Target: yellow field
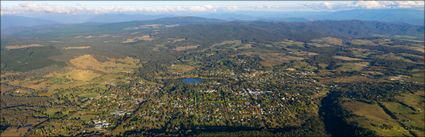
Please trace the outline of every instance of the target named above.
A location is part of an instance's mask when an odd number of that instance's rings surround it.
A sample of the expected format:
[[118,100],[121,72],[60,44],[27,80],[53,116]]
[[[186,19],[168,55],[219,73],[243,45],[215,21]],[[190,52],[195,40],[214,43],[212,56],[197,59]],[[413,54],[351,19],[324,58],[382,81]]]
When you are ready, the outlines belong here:
[[410,46],[407,48],[414,50],[425,53],[425,47],[423,46]]
[[82,70],[76,69],[69,72],[69,76],[74,80],[87,81],[89,81],[101,75],[93,72],[94,71],[88,70]]
[[91,84],[103,85],[106,84],[112,84],[119,81],[124,82],[128,81],[129,77],[122,74],[125,73],[130,73],[134,71],[139,66],[139,60],[128,57],[122,58],[110,58],[103,62],[99,61],[90,55],[83,55],[70,60],[69,62],[70,66],[60,70],[51,72],[45,75],[40,78],[28,78],[24,80],[16,80],[8,82],[12,85],[17,85],[28,88],[39,90],[44,88],[48,88],[48,92],[40,93],[40,95],[49,96],[54,93],[55,89],[62,88],[71,88]]
[[127,72],[133,69],[138,67],[137,65],[139,62],[139,60],[128,57],[119,59],[113,59],[109,58],[107,61],[103,62],[99,62],[97,59],[90,55],[84,55],[70,60],[70,64],[77,68],[82,69],[87,69],[96,71],[100,71],[106,73],[112,73]]

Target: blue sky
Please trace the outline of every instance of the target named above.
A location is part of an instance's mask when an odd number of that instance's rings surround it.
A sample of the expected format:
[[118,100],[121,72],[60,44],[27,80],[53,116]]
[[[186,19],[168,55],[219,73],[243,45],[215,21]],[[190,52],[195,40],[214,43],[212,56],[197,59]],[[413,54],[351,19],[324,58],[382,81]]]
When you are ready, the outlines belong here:
[[190,12],[221,12],[244,11],[314,11],[333,10],[356,9],[398,8],[417,8],[419,9],[424,7],[424,1],[1,1],[1,14],[8,14],[31,13],[39,12],[44,13],[63,13],[67,14],[84,13],[110,13],[119,12],[142,13],[155,13]]

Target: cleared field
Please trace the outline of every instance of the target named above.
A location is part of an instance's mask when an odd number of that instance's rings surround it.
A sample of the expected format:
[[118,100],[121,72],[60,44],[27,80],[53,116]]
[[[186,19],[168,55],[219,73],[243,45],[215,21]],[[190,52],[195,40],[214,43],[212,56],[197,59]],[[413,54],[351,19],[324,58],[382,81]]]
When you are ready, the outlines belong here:
[[118,59],[110,58],[107,61],[103,62],[98,61],[98,60],[91,55],[85,55],[72,59],[69,61],[71,65],[77,68],[82,69],[87,69],[96,71],[100,71],[106,73],[111,73],[128,72],[132,70],[133,69],[138,67],[137,65],[139,62],[139,60],[128,57]]
[[304,43],[302,42],[295,41],[289,40],[285,40],[275,43],[277,45],[286,47],[289,46],[304,47]]
[[351,44],[354,45],[374,45],[372,46],[376,45],[376,43],[370,40],[360,39],[355,39],[351,41]]
[[414,50],[425,53],[425,47],[423,46],[410,46],[406,48]]
[[388,115],[385,112],[378,104],[374,103],[370,104],[362,102],[351,100],[345,100],[342,104],[344,108],[345,109],[355,115],[350,117],[349,116],[348,121],[356,123],[360,126],[371,130],[376,132],[378,136],[411,136],[411,134]]
[[315,39],[311,41],[317,43],[321,44],[336,45],[342,45],[343,43],[343,41],[341,39],[332,37],[324,37],[326,38]]
[[424,136],[425,134],[425,129],[424,120],[425,122],[424,112],[412,110],[409,106],[403,105],[399,103],[395,102],[383,102],[383,103],[387,109],[388,108],[398,119],[400,121],[412,131],[417,136]]
[[400,101],[410,106],[415,108],[418,111],[424,112],[423,107],[425,104],[425,93],[422,91],[417,91],[419,92],[411,93],[405,93],[398,96],[396,98]]
[[362,61],[362,59],[349,57],[345,56],[334,56],[335,59],[346,61]]
[[9,128],[7,129],[0,134],[0,136],[5,137],[23,136],[27,131],[28,133],[28,128]]
[[9,45],[5,47],[5,48],[9,50],[16,49],[28,48],[37,47],[42,47],[46,45],[36,44],[29,44],[27,45]]
[[376,57],[376,58],[384,60],[400,61],[405,62],[414,63],[414,62],[399,55],[393,53],[389,53],[389,54],[380,55]]
[[139,36],[129,37],[124,41],[120,42],[124,44],[130,43],[134,43],[140,41],[152,41],[153,39],[153,37],[149,35],[142,35],[144,36]]
[[69,76],[74,80],[87,81],[89,81],[101,75],[99,74],[98,74],[90,70],[81,70],[75,69],[77,70],[71,70],[73,71],[69,72]]
[[73,47],[65,47],[64,50],[78,49],[87,49],[92,47],[90,46],[75,46]]
[[327,78],[322,80],[322,82],[327,83],[335,82],[336,83],[351,83],[362,82],[369,81],[371,82],[375,80],[369,78],[365,76],[360,76],[356,75],[356,76],[339,77],[333,78]]
[[266,67],[273,67],[274,65],[278,65],[284,63],[286,63],[292,61],[297,61],[302,60],[305,58],[295,56],[287,55],[281,53],[271,52],[245,52],[244,55],[251,56],[258,56],[262,59],[261,60],[260,64]]
[[187,45],[185,46],[179,46],[175,48],[175,51],[180,52],[180,51],[184,51],[192,49],[195,49],[199,47],[199,45]]
[[369,65],[369,62],[357,62],[355,63],[338,63],[338,65],[342,65],[336,69],[339,71],[361,71],[361,70]]
[[191,71],[196,68],[194,67],[189,65],[181,64],[174,64],[169,67],[169,68],[171,72],[178,73],[182,73]]

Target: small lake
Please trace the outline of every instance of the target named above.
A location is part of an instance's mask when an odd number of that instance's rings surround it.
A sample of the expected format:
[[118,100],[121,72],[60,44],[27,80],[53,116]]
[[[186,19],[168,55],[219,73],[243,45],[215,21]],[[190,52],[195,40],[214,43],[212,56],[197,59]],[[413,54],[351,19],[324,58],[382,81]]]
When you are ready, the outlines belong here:
[[184,84],[198,84],[202,82],[204,80],[201,78],[183,78],[181,79]]

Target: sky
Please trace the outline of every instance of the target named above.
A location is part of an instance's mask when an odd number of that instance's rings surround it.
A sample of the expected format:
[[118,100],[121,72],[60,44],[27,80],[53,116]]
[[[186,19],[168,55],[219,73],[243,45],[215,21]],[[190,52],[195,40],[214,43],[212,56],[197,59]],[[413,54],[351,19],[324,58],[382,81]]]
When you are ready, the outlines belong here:
[[407,8],[424,9],[424,1],[372,1],[368,0],[366,1],[1,1],[1,14],[14,14],[37,13],[57,13],[68,14],[91,13],[97,14],[108,13],[164,13],[187,12],[221,12],[244,11],[328,11],[354,9],[374,9],[397,8]]

